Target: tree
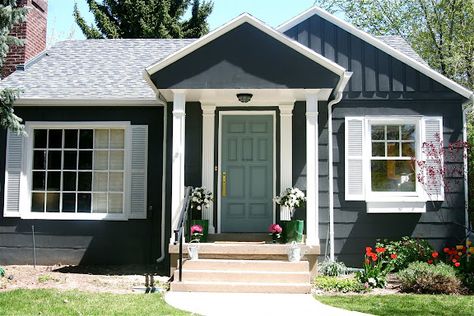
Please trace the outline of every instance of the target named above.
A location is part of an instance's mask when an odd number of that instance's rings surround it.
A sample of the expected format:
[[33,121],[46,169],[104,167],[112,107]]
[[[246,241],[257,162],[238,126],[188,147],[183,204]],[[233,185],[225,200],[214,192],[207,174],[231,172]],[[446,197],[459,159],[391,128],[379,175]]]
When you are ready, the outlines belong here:
[[316,0],[315,4],[333,13],[342,12],[346,19],[356,26],[374,35],[398,35],[404,38],[427,63],[442,74],[465,86],[474,89],[474,0],[360,0],[356,1],[350,0]]
[[[88,38],[198,38],[210,31],[206,20],[212,11],[213,5],[212,1],[188,0],[103,0],[101,4],[96,0],[87,0],[88,5],[95,18],[95,25],[88,25],[81,15],[76,3],[74,9],[74,17],[76,22],[84,34]],[[191,15],[189,19],[182,19],[185,14],[192,2]]]
[[[0,69],[2,68],[11,45],[23,45],[23,41],[12,35],[11,32],[12,28],[17,24],[25,21],[28,12],[26,8],[22,7],[18,7],[17,0],[0,0]],[[21,90],[15,89],[2,89],[0,92],[0,127],[9,129],[12,131],[19,133],[23,131],[22,119],[14,114],[13,103],[19,96]]]

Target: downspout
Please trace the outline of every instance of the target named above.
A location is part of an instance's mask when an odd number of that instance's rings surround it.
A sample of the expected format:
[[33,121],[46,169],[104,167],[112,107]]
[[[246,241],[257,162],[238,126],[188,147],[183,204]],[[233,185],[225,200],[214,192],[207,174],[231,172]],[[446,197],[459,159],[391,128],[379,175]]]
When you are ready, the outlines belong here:
[[[465,223],[466,237],[466,243],[469,238],[471,230],[469,219],[469,189],[468,184],[469,186],[468,179],[468,154],[466,146],[464,146],[463,153],[463,159],[464,191],[464,201],[465,199],[464,208]],[[462,105],[463,111],[463,139],[464,145],[468,141],[467,130],[467,117],[468,113],[473,111],[474,107],[474,93],[470,99]]]
[[166,102],[164,102],[163,117],[163,155],[162,162],[163,160],[162,171],[162,207],[161,230],[161,248],[160,257],[155,261],[158,263],[162,262],[165,258],[165,225],[166,203],[166,174],[167,154],[166,156],[167,150],[167,124],[168,106]]
[[334,240],[334,203],[333,166],[333,125],[332,118],[333,120],[332,110],[333,106],[341,101],[343,94],[343,92],[348,82],[352,75],[352,72],[345,72],[341,78],[335,90],[336,93],[334,99],[328,103],[328,161],[329,203],[329,233],[330,255],[330,261],[335,261]]

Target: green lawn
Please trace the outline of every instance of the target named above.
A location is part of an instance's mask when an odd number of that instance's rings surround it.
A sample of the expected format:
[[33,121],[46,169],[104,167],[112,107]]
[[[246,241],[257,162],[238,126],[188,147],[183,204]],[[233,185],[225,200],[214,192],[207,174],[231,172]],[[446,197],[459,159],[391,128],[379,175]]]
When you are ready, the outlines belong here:
[[15,290],[0,293],[0,315],[91,315],[189,315],[189,313],[180,311],[166,304],[160,294],[119,294],[93,293],[73,291],[41,290]]
[[350,310],[377,315],[387,315],[394,316],[401,315],[405,316],[410,315],[454,315],[458,316],[463,315],[474,315],[474,296],[468,296],[429,295],[410,295],[348,295],[326,296],[317,296],[316,299],[325,304]]

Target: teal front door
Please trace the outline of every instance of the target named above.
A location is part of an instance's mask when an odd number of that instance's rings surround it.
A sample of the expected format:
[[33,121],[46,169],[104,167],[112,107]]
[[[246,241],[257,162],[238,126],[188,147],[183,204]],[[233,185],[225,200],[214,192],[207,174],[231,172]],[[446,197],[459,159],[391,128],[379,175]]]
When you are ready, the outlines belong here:
[[273,117],[269,115],[223,115],[221,123],[221,199],[221,232],[266,232],[273,219],[273,132]]

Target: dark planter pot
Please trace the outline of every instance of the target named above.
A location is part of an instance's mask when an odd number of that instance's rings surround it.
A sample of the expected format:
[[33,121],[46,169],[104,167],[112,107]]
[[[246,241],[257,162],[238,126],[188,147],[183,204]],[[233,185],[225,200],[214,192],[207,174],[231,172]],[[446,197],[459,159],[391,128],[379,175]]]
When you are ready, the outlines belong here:
[[304,222],[304,220],[292,220],[290,221],[282,221],[281,223],[283,230],[282,234],[283,240],[285,243],[289,243],[294,241],[297,242],[303,242]]
[[208,234],[208,230],[209,222],[208,220],[204,220],[200,219],[202,220],[191,220],[190,226],[196,225],[200,225],[203,229],[203,231],[202,235],[199,240],[201,242],[207,242]]

